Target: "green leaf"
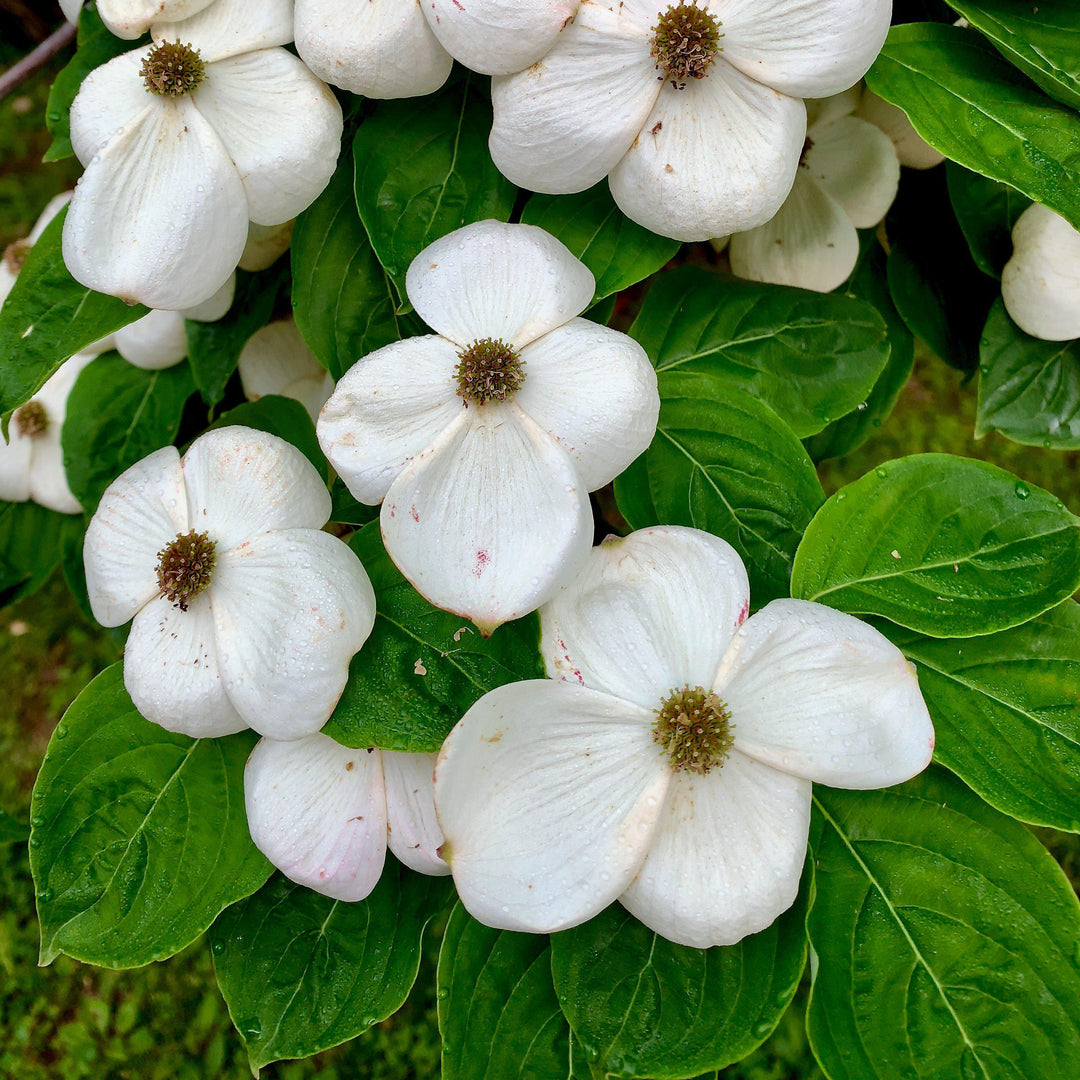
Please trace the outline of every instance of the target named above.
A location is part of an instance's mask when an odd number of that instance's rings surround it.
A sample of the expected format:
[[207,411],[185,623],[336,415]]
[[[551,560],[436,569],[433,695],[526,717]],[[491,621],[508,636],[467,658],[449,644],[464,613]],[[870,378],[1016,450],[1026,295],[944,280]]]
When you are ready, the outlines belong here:
[[630,333],[646,350],[658,372],[679,372],[725,376],[773,408],[800,438],[817,432],[832,420],[858,407],[885,366],[889,349],[884,320],[870,305],[852,298],[723,278],[696,268],[682,267],[661,276],[650,290]]
[[552,981],[550,943],[546,936],[494,930],[471,918],[459,902],[450,916],[442,942],[438,970],[438,1014],[443,1043],[442,1080],[563,1080],[570,1075],[569,1027],[561,1012]]
[[185,404],[195,390],[189,366],[185,364],[152,372],[135,367],[113,352],[97,358],[81,372],[70,394],[62,436],[65,470],[70,487],[88,514],[92,514],[106,487],[127,468],[175,439]]
[[[672,370],[659,375],[661,407],[656,436],[648,449],[615,482],[616,501],[627,522],[635,529],[658,524],[685,525],[711,532],[732,544],[746,563],[755,606],[787,594],[791,565],[802,534],[825,498],[811,460],[793,433],[769,407],[756,400],[731,379]],[[648,490],[647,500],[636,496],[640,489]]]
[[375,254],[357,212],[354,190],[352,156],[345,152],[328,187],[312,205],[298,217],[292,239],[292,305],[297,327],[319,362],[338,380],[363,355],[407,336],[424,331],[416,317],[396,315],[393,287]]
[[253,1072],[280,1059],[307,1057],[353,1038],[397,1011],[406,999],[418,973],[423,932],[429,921],[453,900],[448,879],[416,875],[390,857],[379,883],[364,901],[349,903],[330,899],[276,874],[260,891],[224,911],[209,932],[217,980],[233,1021],[244,1040]]
[[1080,110],[1080,14],[1074,0],[1040,0],[1036,3],[1023,3],[1016,0],[948,0],[949,4],[976,28],[986,34],[1006,59],[1015,65],[1051,96],[1065,105]]
[[404,276],[412,259],[431,242],[466,224],[490,218],[509,220],[517,189],[498,172],[490,158],[486,142],[492,125],[491,106],[471,74],[453,89],[432,97],[378,102],[359,127],[354,142],[356,200],[359,213],[380,262],[394,283],[402,310],[408,310]]
[[45,583],[62,560],[66,545],[71,537],[81,534],[84,524],[81,516],[64,514],[49,510],[33,502],[0,502],[0,608],[33,593]]
[[809,919],[813,983],[806,1025],[813,1050],[830,1080],[890,1080],[919,1077],[925,1080],[1034,1080],[1080,1076],[1080,968],[1076,944],[1080,934],[1080,907],[1062,871],[1026,828],[990,809],[950,774],[933,769],[902,787],[876,792],[835,791],[815,786],[815,816],[810,830],[818,891]]
[[129,305],[116,298],[97,293],[76,283],[67,270],[61,254],[61,238],[67,207],[54,217],[30,251],[13,288],[0,310],[0,414],[5,416],[31,398],[65,359],[149,313],[142,305]]
[[135,967],[173,955],[201,935],[225,907],[259,889],[272,869],[250,840],[244,810],[243,769],[257,736],[250,731],[223,738],[198,740],[167,731],[139,716],[125,690],[119,662],[94,679],[67,710],[53,735],[35,785],[31,811],[30,859],[41,926],[41,963],[48,964],[61,952],[88,963],[115,968]]
[[952,162],[947,162],[946,169],[949,198],[957,220],[965,236],[972,256],[979,269],[990,277],[1000,280],[1002,271],[1013,250],[1011,232],[1018,218],[1031,203],[1030,199],[1009,186],[986,178]]
[[28,823],[18,819],[0,809],[0,846],[26,842],[30,834],[30,828]]
[[538,652],[539,622],[534,614],[502,626],[487,640],[465,618],[435,608],[419,594],[398,571],[383,548],[377,520],[372,522],[349,541],[370,576],[377,600],[375,626],[369,639],[351,662],[348,683],[323,733],[350,747],[376,746],[396,751],[437,752],[449,731],[475,701],[494,687],[518,680],[545,676]]
[[653,933],[616,903],[586,924],[552,936],[552,969],[559,1002],[588,1060],[601,1075],[679,1079],[737,1062],[762,1042],[776,1026],[799,984],[806,960],[805,918],[812,870],[807,866],[799,897],[791,908],[767,929],[731,946],[697,950],[674,944]]
[[1080,341],[1047,341],[1031,337],[1013,323],[999,298],[991,311],[982,336],[976,436],[981,437],[994,429],[1015,442],[1060,450],[1080,448]]
[[359,528],[379,518],[380,509],[378,505],[373,506],[361,503],[354,497],[340,478],[335,478],[331,490],[333,505],[331,520]]
[[680,243],[653,233],[625,217],[615,204],[605,180],[582,193],[555,196],[543,194],[532,194],[522,213],[521,221],[544,229],[558,239],[592,271],[597,282],[593,303],[643,280],[663,267],[679,251]]
[[821,602],[850,613],[875,614],[932,637],[966,637],[988,634],[1024,623],[1063,601],[1080,586],[1080,522],[1053,495],[990,464],[944,454],[921,454],[899,459],[877,468],[833,495],[813,519],[795,556],[791,596]]
[[50,162],[73,156],[69,119],[70,107],[85,77],[93,70],[119,55],[140,47],[147,38],[134,41],[120,39],[109,33],[93,5],[83,7],[79,15],[77,49],[74,56],[56,77],[50,90],[46,110],[46,125],[54,140],[42,160]]
[[305,408],[297,401],[277,395],[266,395],[253,402],[246,402],[222,414],[209,428],[213,429],[233,425],[244,426],[276,435],[299,449],[325,478],[329,475],[329,465],[319,446],[313,421]]
[[933,23],[916,23],[893,27],[882,51],[865,78],[872,91],[904,110],[919,135],[948,158],[990,179],[1004,182],[1054,210],[1080,229],[1080,115],[1042,94],[1004,60],[982,36],[960,28]]
[[252,335],[270,321],[279,296],[287,285],[288,269],[283,261],[264,271],[255,274],[237,270],[234,300],[228,313],[216,322],[185,321],[189,361],[196,386],[206,404],[212,407],[222,400],[226,384],[236,368],[244,346]]
[[860,257],[853,274],[841,291],[845,295],[863,300],[873,305],[886,321],[890,358],[864,401],[845,416],[832,422],[820,432],[806,440],[806,449],[814,461],[842,456],[859,447],[871,437],[891,413],[901,392],[911,375],[914,364],[914,339],[893,303],[887,281],[887,256],[874,230],[861,230],[860,235]]
[[1080,635],[1080,605],[1071,599],[1022,626],[972,639],[933,639],[883,623],[877,624],[917,666],[920,686],[934,722],[936,734],[935,758],[958,775],[993,807],[1027,822],[1080,833]]

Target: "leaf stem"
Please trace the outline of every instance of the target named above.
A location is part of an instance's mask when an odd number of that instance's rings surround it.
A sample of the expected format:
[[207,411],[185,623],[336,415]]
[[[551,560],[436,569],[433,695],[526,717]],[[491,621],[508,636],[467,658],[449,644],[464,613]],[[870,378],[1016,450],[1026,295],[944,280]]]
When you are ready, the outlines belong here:
[[75,25],[65,22],[62,26],[28,54],[6,71],[0,74],[0,100],[5,97],[75,40],[77,31]]

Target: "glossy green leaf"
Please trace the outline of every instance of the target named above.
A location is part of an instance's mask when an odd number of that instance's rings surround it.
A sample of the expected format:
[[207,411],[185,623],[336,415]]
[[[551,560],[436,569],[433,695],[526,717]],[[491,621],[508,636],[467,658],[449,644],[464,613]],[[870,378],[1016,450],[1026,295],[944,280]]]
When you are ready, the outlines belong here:
[[486,142],[492,125],[492,110],[475,76],[467,75],[457,86],[434,97],[376,102],[372,113],[362,121],[354,141],[356,203],[374,250],[394,284],[402,309],[407,310],[405,275],[411,260],[428,244],[463,225],[488,218],[509,220],[517,189],[498,172],[490,158]]
[[442,1080],[565,1080],[570,1074],[569,1026],[561,1013],[552,981],[550,943],[546,936],[502,931],[486,927],[471,917],[459,903],[453,910],[444,935],[438,966],[438,1014],[443,1043]]
[[68,272],[61,254],[61,238],[66,206],[49,224],[30,251],[13,288],[0,310],[0,415],[6,415],[30,399],[65,359],[148,313],[147,308],[97,293],[78,284]]
[[93,70],[119,55],[139,47],[144,39],[133,41],[120,39],[108,31],[93,5],[83,6],[79,16],[77,41],[78,47],[74,56],[58,74],[51,87],[46,108],[46,127],[53,136],[53,140],[44,157],[44,161],[50,162],[73,156],[74,152],[71,144],[69,115],[71,105],[85,77]]
[[808,866],[797,902],[770,927],[733,945],[700,950],[674,944],[651,932],[617,903],[583,925],[552,936],[552,969],[559,1002],[589,1062],[600,1076],[685,1078],[738,1061],[763,1041],[775,1027],[798,986],[806,962],[806,906],[812,874]]
[[260,891],[224,911],[209,932],[217,979],[232,1019],[245,1042],[253,1072],[279,1059],[307,1057],[353,1038],[400,1009],[417,977],[423,932],[431,918],[447,907],[454,896],[448,879],[416,875],[390,856],[376,889],[363,901],[351,903],[329,899],[276,873]]
[[805,441],[806,448],[814,462],[841,456],[859,447],[871,437],[891,413],[901,392],[911,375],[914,364],[914,339],[893,303],[887,281],[887,256],[874,230],[861,230],[860,235],[860,255],[855,270],[841,292],[872,304],[886,321],[890,351],[887,363],[865,399],[853,411],[829,424],[820,432]]
[[983,332],[976,429],[977,438],[995,430],[1016,442],[1061,450],[1080,448],[1080,341],[1047,341],[1031,337],[1012,322],[1000,298],[992,309]]
[[0,608],[34,592],[45,583],[62,560],[66,544],[73,535],[81,534],[85,523],[80,515],[67,515],[52,511],[32,502],[13,503],[0,501]]
[[877,792],[837,791],[816,787],[811,841],[816,871],[816,898],[808,921],[814,979],[806,1023],[811,1045],[830,1080],[1002,1080],[1042,1080],[1080,1076],[1080,906],[1060,868],[1027,829],[990,808],[947,772],[935,769],[901,787]]
[[337,522],[353,526],[358,528],[379,518],[380,509],[378,505],[373,506],[361,503],[354,497],[340,478],[335,478],[331,490],[333,505],[331,520]]
[[276,395],[266,395],[253,402],[245,402],[224,413],[211,425],[211,429],[233,425],[244,426],[276,435],[299,449],[324,477],[329,475],[329,465],[318,443],[313,421],[305,408],[296,400]]
[[865,77],[872,91],[904,110],[920,136],[950,159],[993,180],[1004,182],[1061,214],[1076,227],[1080,225],[1080,115],[1044,95],[1007,63],[980,33],[934,23],[917,23],[893,27],[878,59]]
[[674,372],[725,376],[773,408],[800,438],[821,430],[826,424],[858,407],[885,366],[889,350],[885,322],[871,306],[853,298],[723,278],[697,268],[681,267],[660,277],[650,290],[629,333],[644,346],[658,372]]
[[187,363],[152,372],[135,367],[113,352],[97,358],[82,371],[70,394],[62,435],[65,470],[70,487],[86,512],[92,514],[105,488],[126,469],[154,451],[173,442],[177,434],[184,405],[195,389]]
[[219,739],[194,739],[168,731],[140,717],[123,687],[122,664],[115,664],[92,681],[69,708],[55,731],[35,785],[31,811],[30,859],[41,926],[41,963],[50,963],[60,952],[98,966],[130,968],[171,956],[201,935],[224,908],[261,887],[272,869],[250,840],[244,811],[243,768],[257,737],[250,731]]
[[292,305],[297,327],[319,362],[338,380],[362,355],[423,329],[416,317],[396,315],[393,287],[376,256],[358,215],[354,193],[354,170],[352,156],[344,152],[331,182],[319,198],[298,217],[292,239]]
[[1080,109],[1080,10],[1074,0],[1039,0],[1028,3],[1017,0],[948,0],[950,6],[990,39],[1003,55],[1055,99],[1075,109]]
[[376,621],[371,636],[351,662],[348,683],[324,731],[343,745],[418,752],[438,752],[446,735],[473,703],[494,687],[525,678],[542,678],[544,674],[538,651],[539,628],[535,614],[502,626],[486,640],[467,619],[435,608],[415,591],[393,564],[383,548],[377,520],[372,522],[351,538],[350,544],[366,568],[377,596]]
[[606,180],[581,193],[566,195],[533,194],[521,214],[521,222],[543,228],[557,238],[592,271],[596,280],[595,302],[643,280],[663,267],[679,251],[680,243],[652,233],[629,219],[615,206]]
[[917,666],[921,690],[932,715],[936,733],[935,759],[957,774],[992,806],[1026,822],[1080,832],[1080,605],[1070,600],[1022,626],[977,638],[933,639],[881,622],[877,626],[892,639]]
[[212,407],[222,400],[227,382],[236,368],[244,346],[252,335],[269,322],[279,298],[287,284],[288,268],[283,261],[260,273],[236,272],[236,290],[231,308],[223,318],[215,322],[185,321],[188,357],[195,383],[205,403]]
[[791,565],[801,536],[825,497],[807,452],[780,418],[731,379],[674,370],[659,375],[661,407],[656,436],[647,451],[614,482],[617,505],[633,529],[660,524],[692,526],[721,536],[735,547],[746,564],[755,607],[788,593]]
[[852,613],[881,615],[896,623],[934,637],[965,637],[988,634],[1024,623],[1066,599],[1080,586],[1080,521],[1049,493],[987,463],[943,454],[924,454],[899,459],[877,468],[833,495],[811,522],[794,560],[791,595]]
[[1012,229],[1020,215],[1031,205],[1031,200],[1006,184],[996,182],[962,167],[953,162],[947,162],[946,173],[950,201],[957,220],[966,238],[972,257],[981,271],[999,280],[1003,269],[1012,254]]
[[30,828],[28,823],[13,816],[0,809],[0,846],[22,843],[28,840],[30,833]]

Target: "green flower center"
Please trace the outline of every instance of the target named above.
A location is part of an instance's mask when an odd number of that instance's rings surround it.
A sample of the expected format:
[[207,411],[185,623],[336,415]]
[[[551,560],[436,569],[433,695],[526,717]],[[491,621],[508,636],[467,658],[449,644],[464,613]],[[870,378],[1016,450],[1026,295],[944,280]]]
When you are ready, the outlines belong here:
[[25,263],[32,246],[28,239],[20,239],[13,242],[4,250],[2,258],[7,269],[13,276],[17,276]]
[[182,611],[186,611],[189,601],[208,587],[216,563],[215,544],[206,533],[197,533],[193,530],[179,536],[158,553],[157,577],[161,596],[169,600]]
[[37,400],[32,400],[15,411],[13,418],[17,431],[21,436],[36,439],[45,434],[49,426],[49,419],[47,411],[43,405]]
[[476,341],[458,353],[459,361],[454,373],[459,394],[467,403],[483,405],[489,401],[504,402],[512,398],[521,387],[525,379],[524,364],[517,352],[500,339],[483,338]]
[[181,97],[194,91],[206,77],[205,65],[198,50],[192,46],[178,42],[162,42],[144,58],[140,73],[148,92],[168,97]]
[[727,759],[734,744],[734,727],[728,707],[718,695],[699,686],[692,688],[686,686],[681,690],[673,689],[657,710],[653,730],[654,741],[661,747],[675,772],[691,772],[703,775],[715,768],[719,770]]
[[651,55],[656,62],[656,67],[664,72],[663,78],[670,79],[674,89],[684,89],[688,78],[700,79],[705,76],[721,50],[721,21],[706,10],[697,6],[697,0],[670,5],[659,17],[655,27],[651,44]]

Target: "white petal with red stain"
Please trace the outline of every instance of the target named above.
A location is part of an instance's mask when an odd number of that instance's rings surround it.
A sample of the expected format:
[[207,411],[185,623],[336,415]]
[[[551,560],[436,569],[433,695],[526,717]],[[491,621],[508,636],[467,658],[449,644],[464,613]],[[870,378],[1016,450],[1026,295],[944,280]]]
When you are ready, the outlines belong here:
[[696,949],[731,944],[768,926],[795,901],[806,855],[812,784],[749,759],[735,750],[721,768],[703,776],[683,771],[673,775],[645,861],[620,901],[639,920],[667,940]]
[[319,730],[331,714],[347,682],[349,662],[367,638],[374,622],[375,596],[365,570],[352,550],[337,538],[312,528],[280,529],[252,537],[231,550],[218,549],[210,590],[221,671],[228,697],[249,725],[264,735],[281,740],[299,739]]
[[356,499],[373,506],[382,501],[393,481],[410,462],[431,444],[464,412],[464,403],[458,395],[455,374],[459,358],[456,345],[438,335],[426,335],[395,342],[363,357],[346,372],[321,410],[316,429],[322,450]]
[[380,878],[386,853],[386,810],[380,752],[345,748],[326,736],[314,734],[302,740],[283,742],[263,738],[255,747],[245,767],[244,785],[247,819],[252,840],[268,859],[291,880],[337,900],[360,901],[370,894]]
[[433,775],[436,755],[382,751],[387,810],[388,844],[395,856],[410,868],[424,874],[442,876],[450,873],[450,869],[437,852],[445,840],[437,820],[434,802]]
[[549,676],[569,682],[577,682],[635,703],[651,713],[673,689],[685,686],[710,688],[723,655],[750,606],[747,574],[735,550],[723,540],[699,530],[670,526],[636,531],[624,539],[611,538],[592,550],[583,571],[541,611],[542,637],[541,649]]
[[934,730],[913,669],[896,646],[866,622],[823,605],[780,598],[753,615],[737,632],[715,681],[715,690],[731,710],[736,749],[773,768],[835,787],[869,789],[900,783],[919,773],[929,764],[934,744]]
[[156,573],[159,551],[190,528],[184,482],[178,450],[170,446],[156,451],[126,470],[108,486],[87,529],[84,545],[84,563],[91,610],[99,623],[109,627],[122,625],[160,593]]
[[805,108],[800,100],[780,94],[748,77],[720,59],[702,79],[690,79],[682,90],[666,81],[637,141],[610,173],[609,182],[614,200],[628,217],[652,231],[678,240],[695,241],[753,228],[772,217],[788,195],[795,176],[806,133]]
[[580,314],[591,303],[595,287],[594,275],[559,241],[538,227],[487,220],[463,227],[427,246],[410,264],[406,277],[406,291],[418,314],[433,330],[463,347],[485,337],[500,340],[517,350]]
[[446,842],[444,849],[461,901],[473,916],[490,927],[535,932],[552,932],[579,924],[599,912],[627,888],[646,854],[670,775],[652,741],[651,715],[640,708],[585,688],[538,680],[509,684],[488,693],[469,710],[444,743],[435,772],[435,801]]
[[492,157],[500,172],[517,185],[536,191],[563,194],[587,189],[607,175],[639,136],[656,101],[661,85],[649,50],[653,17],[645,5],[612,0],[582,3],[573,22],[560,33],[553,48],[531,68],[492,81],[494,121],[489,144]]
[[611,481],[648,447],[655,433],[660,403],[655,370],[643,348],[627,335],[578,317],[542,336],[520,351],[526,379],[515,397],[515,403],[559,442],[576,464],[588,491],[594,491]]
[[181,461],[188,500],[190,526],[199,532],[207,531],[223,553],[266,531],[299,528],[320,529],[330,517],[331,500],[323,479],[304,455],[291,444],[275,435],[240,426],[209,430],[194,441]]
[[534,610],[577,572],[588,555],[593,529],[590,505],[583,482],[565,450],[510,402],[505,405],[473,406],[463,412],[439,438],[412,461],[393,482],[382,505],[380,520],[386,549],[403,574],[432,604],[472,619],[484,633]]

